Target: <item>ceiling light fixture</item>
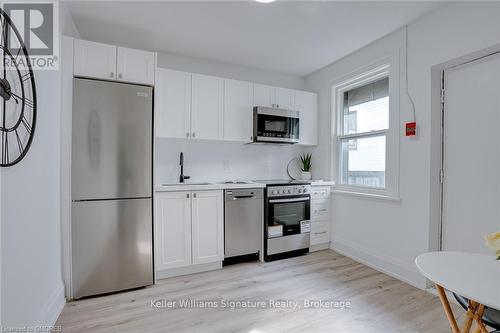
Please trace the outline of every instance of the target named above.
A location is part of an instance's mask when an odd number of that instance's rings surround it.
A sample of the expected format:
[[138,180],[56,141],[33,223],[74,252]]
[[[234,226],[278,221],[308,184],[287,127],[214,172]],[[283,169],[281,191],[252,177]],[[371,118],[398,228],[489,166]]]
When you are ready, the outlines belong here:
[[276,0],[254,0],[260,3],[271,3],[275,1]]

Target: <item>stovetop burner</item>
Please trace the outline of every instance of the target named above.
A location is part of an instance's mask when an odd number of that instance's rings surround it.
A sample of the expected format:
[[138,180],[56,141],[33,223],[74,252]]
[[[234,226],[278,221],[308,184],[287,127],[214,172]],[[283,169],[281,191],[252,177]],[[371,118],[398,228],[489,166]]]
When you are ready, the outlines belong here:
[[266,186],[274,186],[285,185],[283,186],[296,184],[303,185],[310,185],[311,183],[310,181],[300,180],[293,180],[287,179],[289,180],[256,180],[255,182],[259,183],[266,184]]

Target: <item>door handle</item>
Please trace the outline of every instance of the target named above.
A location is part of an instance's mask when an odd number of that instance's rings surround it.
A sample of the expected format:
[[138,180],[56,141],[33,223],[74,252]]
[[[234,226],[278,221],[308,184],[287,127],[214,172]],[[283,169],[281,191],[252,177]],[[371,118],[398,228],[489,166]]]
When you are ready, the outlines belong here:
[[233,197],[233,200],[242,199],[248,198],[252,198],[256,196],[252,195],[249,195],[247,196],[237,196]]
[[282,203],[293,202],[308,201],[310,200],[309,197],[304,197],[306,198],[302,198],[284,199],[275,199],[269,200],[269,203]]

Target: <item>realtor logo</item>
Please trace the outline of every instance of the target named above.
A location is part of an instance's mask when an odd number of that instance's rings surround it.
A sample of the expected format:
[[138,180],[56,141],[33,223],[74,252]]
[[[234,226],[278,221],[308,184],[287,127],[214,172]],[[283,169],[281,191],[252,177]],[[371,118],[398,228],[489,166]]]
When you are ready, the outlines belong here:
[[[46,1],[44,2],[29,2],[17,1],[9,2],[5,1],[3,4],[3,9],[7,15],[11,18],[12,22],[16,27],[24,43],[29,55],[32,63],[33,69],[58,69],[59,44],[58,25],[58,6],[57,2]],[[8,44],[11,53],[15,54],[19,45],[13,42]],[[9,39],[13,41],[15,38],[14,34],[10,34]]]

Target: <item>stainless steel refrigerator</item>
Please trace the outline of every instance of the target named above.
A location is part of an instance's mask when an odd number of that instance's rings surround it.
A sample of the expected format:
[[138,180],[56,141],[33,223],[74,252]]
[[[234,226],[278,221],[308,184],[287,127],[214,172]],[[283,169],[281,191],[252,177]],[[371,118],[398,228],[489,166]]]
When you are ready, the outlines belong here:
[[72,297],[77,298],[145,286],[153,283],[152,212],[152,164],[153,92],[151,87],[130,84],[75,78],[73,84],[72,147],[72,221],[71,225],[72,241]]

